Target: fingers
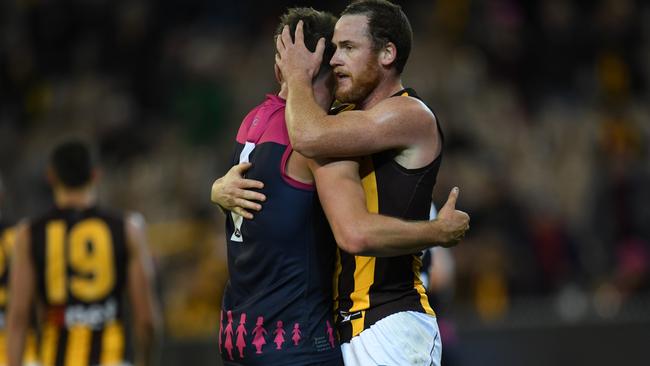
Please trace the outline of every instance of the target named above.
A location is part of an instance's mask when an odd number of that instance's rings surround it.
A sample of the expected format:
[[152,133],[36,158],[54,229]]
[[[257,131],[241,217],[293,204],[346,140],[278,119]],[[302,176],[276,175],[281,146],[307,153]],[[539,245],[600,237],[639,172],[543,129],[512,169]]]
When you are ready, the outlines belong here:
[[238,173],[240,175],[242,175],[253,165],[249,162],[242,162],[244,163],[240,163],[232,167],[231,170]]
[[249,212],[240,207],[234,207],[232,211],[237,214],[245,218],[250,220],[253,219],[253,215]]
[[459,193],[459,189],[458,187],[454,187],[451,191],[450,193],[447,201],[441,210],[443,209],[454,210]]
[[280,53],[284,52],[284,51],[286,47],[283,41],[282,34],[281,34],[276,37],[276,50]]
[[248,189],[260,189],[264,188],[264,183],[260,181],[249,179],[243,179],[238,183],[239,188]]
[[326,42],[325,38],[320,38],[318,42],[314,53],[317,58],[322,59],[325,48],[325,42]]
[[304,37],[303,26],[304,24],[302,20],[299,20],[299,22],[297,24],[295,32],[295,44],[303,44],[304,46]]
[[283,49],[287,47],[286,46],[290,45],[293,43],[291,38],[289,26],[287,25],[286,24],[283,28],[283,29],[282,33],[280,37],[282,41],[283,45]]
[[245,189],[240,189],[235,192],[235,197],[240,197],[247,200],[263,202],[266,200],[266,196],[263,194],[258,192],[252,191]]

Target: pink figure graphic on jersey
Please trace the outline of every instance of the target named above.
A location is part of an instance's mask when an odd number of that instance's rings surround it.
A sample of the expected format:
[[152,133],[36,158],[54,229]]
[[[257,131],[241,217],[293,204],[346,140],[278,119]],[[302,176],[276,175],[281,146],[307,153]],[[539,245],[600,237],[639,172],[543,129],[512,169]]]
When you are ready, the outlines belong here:
[[299,328],[299,324],[295,322],[294,327],[294,328],[292,332],[292,340],[294,341],[294,345],[298,345],[301,338],[301,332]]
[[222,352],[222,345],[223,327],[223,310],[221,310],[220,313],[219,333],[219,336],[218,343],[220,355]]
[[244,358],[243,351],[246,345],[246,342],[244,336],[248,334],[245,328],[246,316],[245,312],[241,314],[241,315],[239,324],[236,330],[237,338],[236,342],[236,346],[239,351],[240,358]]
[[282,349],[282,345],[285,341],[284,336],[286,332],[283,328],[283,323],[281,320],[277,322],[277,326],[275,330],[274,329],[273,334],[275,334],[274,342],[276,345],[276,350],[280,350]]
[[327,332],[330,344],[332,348],[335,348],[335,339],[333,333],[333,329],[330,324],[329,321],[326,321],[327,328]]
[[256,354],[262,354],[262,346],[266,344],[266,340],[264,336],[267,332],[263,327],[263,316],[258,316],[256,326],[252,332],[254,337],[252,342],[256,349]]
[[228,322],[224,331],[225,336],[226,336],[225,340],[224,347],[227,351],[229,359],[233,360],[232,352],[233,348],[233,343],[232,339],[233,333],[233,326],[232,311],[228,310],[230,311],[227,311],[227,320]]

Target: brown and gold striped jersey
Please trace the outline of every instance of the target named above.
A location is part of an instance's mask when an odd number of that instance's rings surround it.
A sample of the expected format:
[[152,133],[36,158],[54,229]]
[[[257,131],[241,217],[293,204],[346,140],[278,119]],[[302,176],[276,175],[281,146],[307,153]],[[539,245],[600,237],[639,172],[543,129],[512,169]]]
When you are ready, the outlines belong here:
[[[341,342],[346,342],[381,319],[392,314],[403,311],[415,311],[434,315],[434,311],[430,306],[422,283],[419,276],[421,265],[421,252],[408,255],[382,258],[351,255],[339,249],[334,279],[334,297]],[[362,158],[360,172],[369,212],[411,220],[428,220],[431,204],[431,197],[442,158],[442,153],[431,163],[419,169],[405,169],[394,160],[397,151],[386,151]],[[404,89],[393,96],[417,96],[412,89]]]
[[127,258],[128,254],[123,217],[94,208],[84,210],[56,209],[31,223],[30,227],[32,256],[37,274],[37,290],[45,309],[40,335],[40,356],[43,366],[73,366],[121,364],[131,359],[127,351],[123,318],[123,294],[126,284]]

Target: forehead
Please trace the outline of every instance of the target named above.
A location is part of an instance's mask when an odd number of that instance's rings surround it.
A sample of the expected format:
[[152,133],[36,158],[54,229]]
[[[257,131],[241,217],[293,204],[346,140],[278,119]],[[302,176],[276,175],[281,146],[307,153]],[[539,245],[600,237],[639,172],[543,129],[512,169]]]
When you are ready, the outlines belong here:
[[346,41],[362,42],[364,40],[369,40],[368,27],[368,19],[366,15],[343,15],[336,23],[332,41],[335,43]]

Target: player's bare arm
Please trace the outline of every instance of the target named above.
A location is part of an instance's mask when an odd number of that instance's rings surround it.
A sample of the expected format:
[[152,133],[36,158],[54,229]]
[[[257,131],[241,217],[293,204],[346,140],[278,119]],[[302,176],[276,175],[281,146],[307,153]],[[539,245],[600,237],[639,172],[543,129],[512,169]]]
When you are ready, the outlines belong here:
[[411,254],[433,246],[449,247],[457,244],[469,228],[469,216],[464,212],[454,209],[459,192],[456,187],[451,193],[448,200],[434,221],[408,221],[369,212],[359,173],[359,162],[348,160],[338,160],[323,162],[312,162],[311,166],[315,179],[320,200],[337,242],[340,248],[352,254],[379,257]]
[[251,163],[241,163],[234,166],[222,177],[217,179],[213,184],[211,190],[211,201],[217,204],[224,210],[233,212],[247,219],[253,219],[253,215],[251,211],[260,211],[262,207],[258,202],[264,202],[267,198],[263,194],[252,189],[261,189],[265,186],[262,182],[244,178],[245,172],[251,167]]
[[421,101],[411,97],[389,98],[384,99],[368,110],[343,112],[337,115],[329,115],[316,103],[312,86],[312,79],[319,67],[322,58],[323,48],[319,45],[313,54],[305,47],[302,35],[302,23],[296,27],[295,42],[291,40],[288,27],[284,29],[282,36],[277,38],[276,43],[277,50],[276,61],[287,83],[289,91],[287,101],[286,118],[290,139],[295,150],[310,158],[360,156],[394,148],[405,149],[430,149],[438,152],[439,139],[435,116]]
[[27,223],[21,223],[18,227],[16,233],[16,240],[12,257],[10,281],[9,287],[10,293],[10,299],[8,311],[8,324],[7,328],[8,340],[8,356],[9,366],[21,366],[30,316],[30,309],[35,291],[35,268],[30,256],[31,248],[29,231],[29,227]]
[[152,350],[156,337],[160,330],[160,322],[158,309],[153,292],[153,282],[154,272],[153,265],[147,244],[144,221],[141,215],[133,214],[126,221],[127,244],[129,248],[129,260],[127,272],[129,298],[132,306],[135,337],[137,348],[136,359],[139,366],[147,366],[152,364]]

